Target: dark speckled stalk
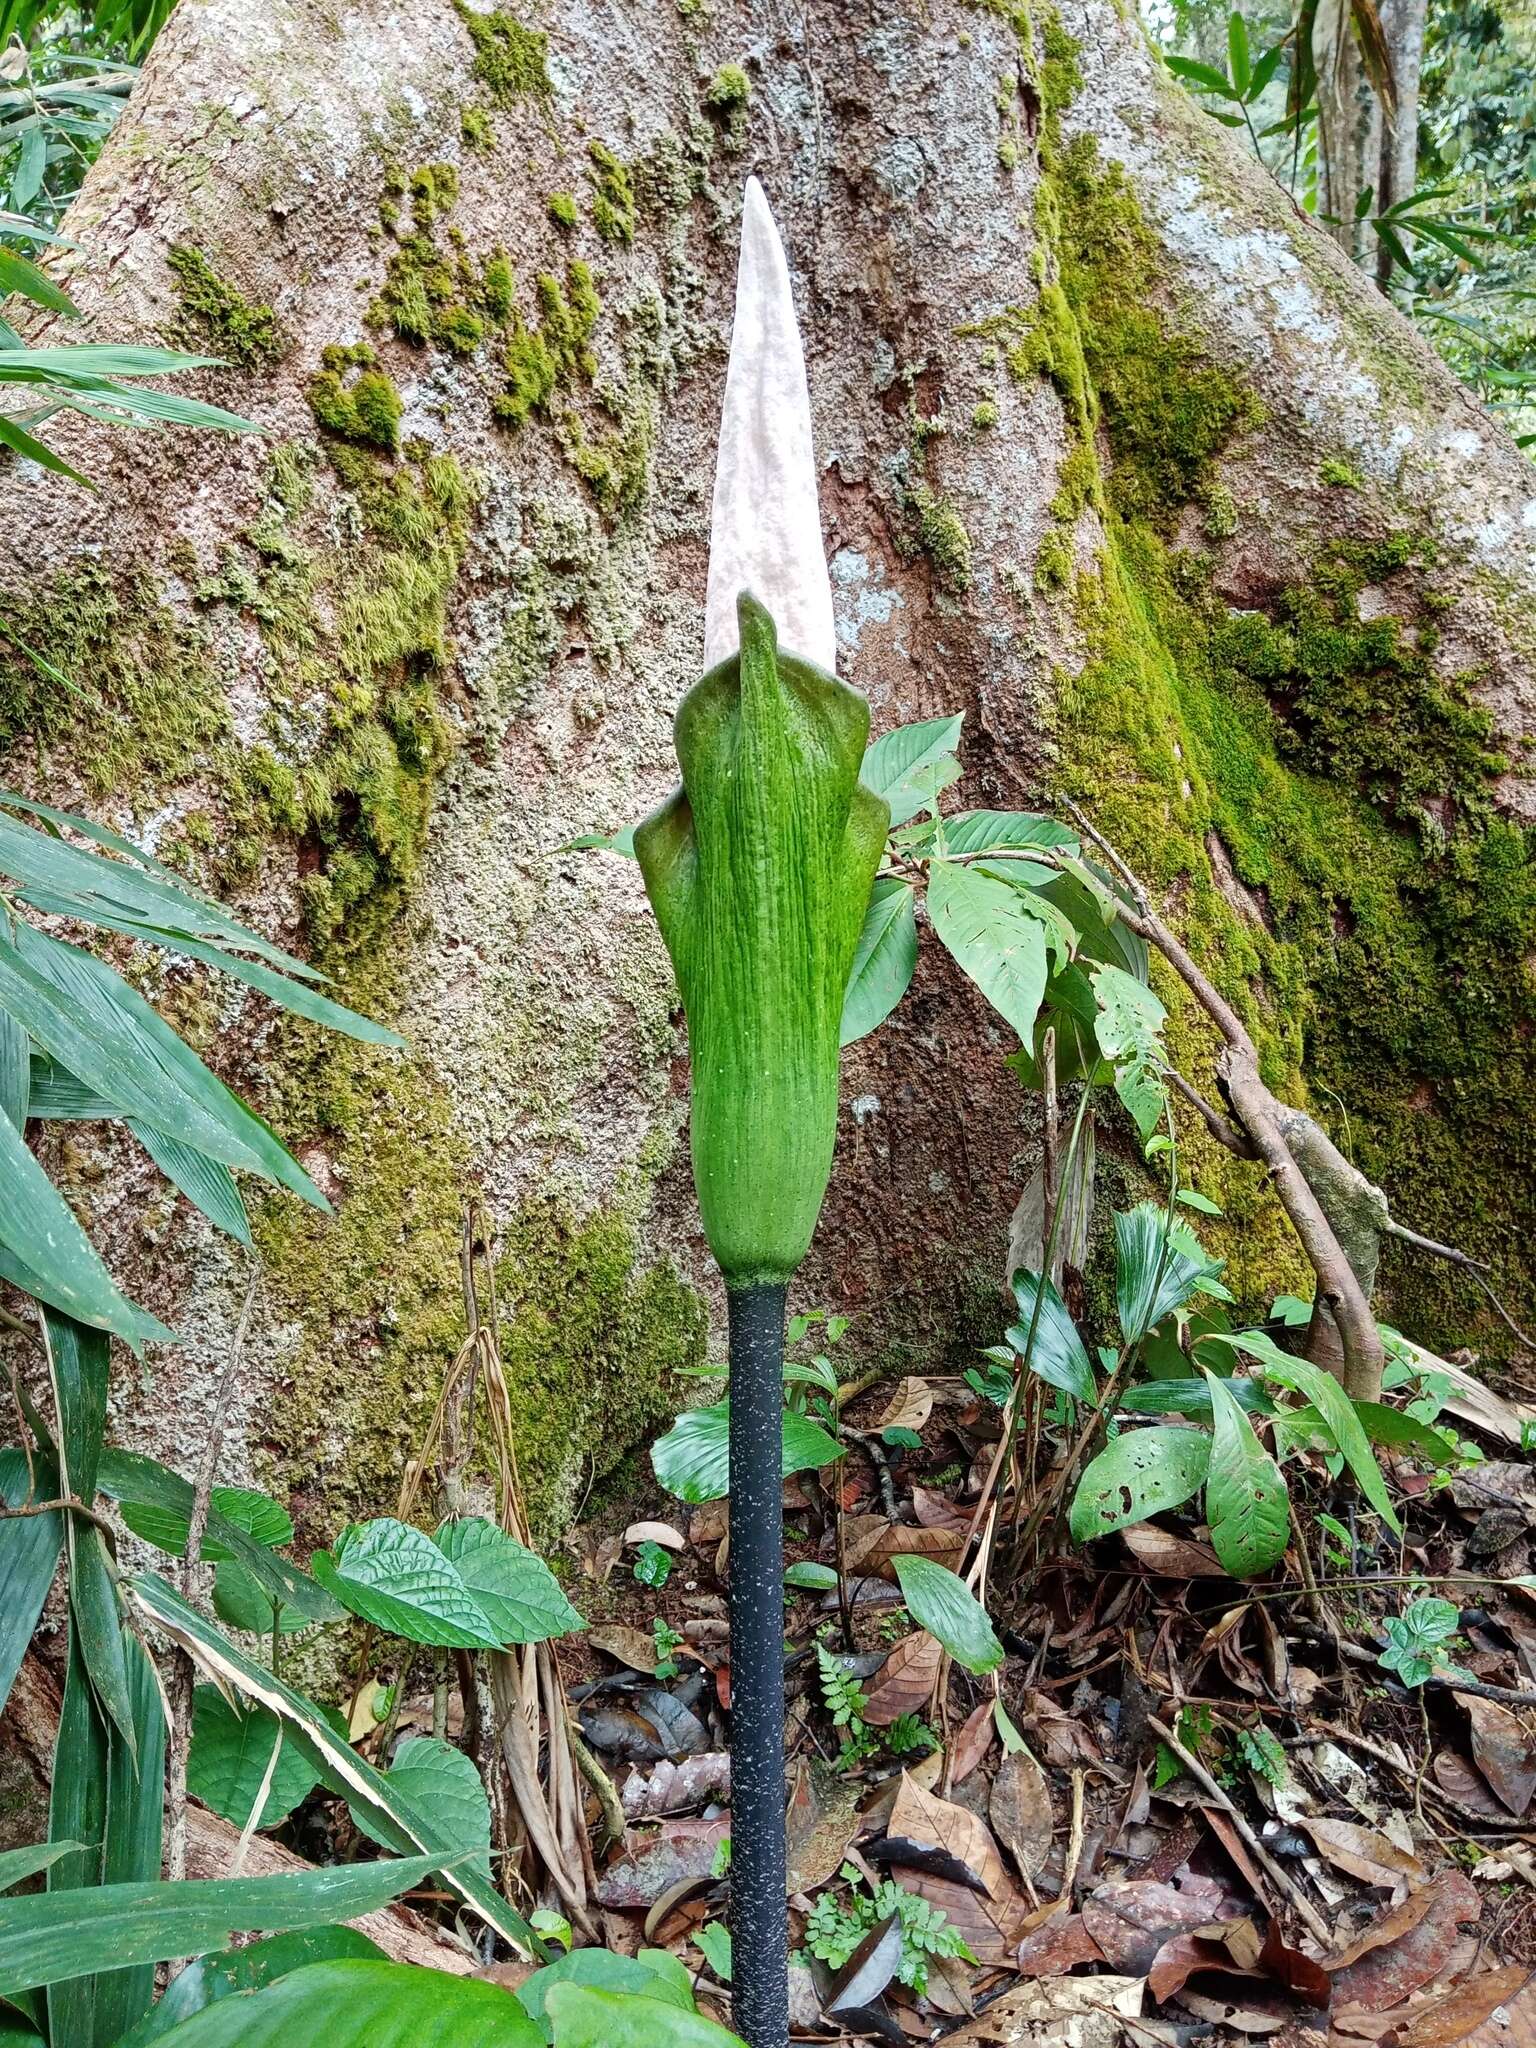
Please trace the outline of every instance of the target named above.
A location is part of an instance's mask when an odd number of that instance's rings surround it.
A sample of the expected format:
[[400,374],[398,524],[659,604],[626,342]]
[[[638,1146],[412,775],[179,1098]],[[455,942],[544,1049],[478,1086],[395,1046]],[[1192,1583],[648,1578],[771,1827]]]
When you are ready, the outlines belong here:
[[788,2010],[784,1745],[782,1480],[780,1455],[786,1288],[762,1284],[728,1291],[731,1402],[729,1439],[732,1836],[730,1909],[735,2027],[752,2048],[788,2048]]

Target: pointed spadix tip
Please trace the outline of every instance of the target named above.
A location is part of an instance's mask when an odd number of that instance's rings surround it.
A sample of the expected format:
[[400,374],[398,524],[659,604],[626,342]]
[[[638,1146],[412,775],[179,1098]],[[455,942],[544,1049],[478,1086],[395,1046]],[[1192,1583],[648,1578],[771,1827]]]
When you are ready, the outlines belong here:
[[705,634],[705,667],[711,667],[738,651],[737,600],[750,590],[774,617],[780,645],[830,672],[836,669],[836,642],[831,593],[822,545],[816,471],[805,368],[785,253],[765,191],[755,176],[744,187],[735,313],[722,414],[712,515]]

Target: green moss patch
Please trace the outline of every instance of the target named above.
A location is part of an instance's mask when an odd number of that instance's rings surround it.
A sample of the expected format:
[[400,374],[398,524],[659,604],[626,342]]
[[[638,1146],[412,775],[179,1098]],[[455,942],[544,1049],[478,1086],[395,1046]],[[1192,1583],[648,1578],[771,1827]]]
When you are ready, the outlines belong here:
[[277,360],[288,345],[271,306],[253,304],[233,286],[218,276],[202,250],[184,244],[171,247],[166,260],[175,278],[183,335],[242,369],[255,370]]
[[373,350],[363,343],[346,347],[330,345],[322,353],[322,369],[311,382],[308,393],[311,409],[319,425],[339,438],[393,451],[397,446],[403,404],[393,380],[377,367]]
[[457,0],[457,10],[476,47],[472,72],[495,104],[511,108],[526,100],[545,101],[553,95],[547,69],[548,39],[546,33],[529,29],[506,11],[480,12]]

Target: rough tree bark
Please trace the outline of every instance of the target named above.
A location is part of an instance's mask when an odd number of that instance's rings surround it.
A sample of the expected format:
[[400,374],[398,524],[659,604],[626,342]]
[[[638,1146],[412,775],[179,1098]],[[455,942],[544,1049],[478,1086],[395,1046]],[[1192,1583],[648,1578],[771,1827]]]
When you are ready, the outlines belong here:
[[[845,672],[889,723],[965,709],[966,800],[1016,808],[1072,793],[1130,860],[1255,1038],[1267,1081],[1313,1111],[1410,1224],[1484,1254],[1519,1301],[1532,1219],[1529,869],[1536,502],[1526,461],[1357,272],[1157,66],[1134,23],[1101,0],[1015,5],[577,0],[532,18],[292,0],[182,0],[67,226],[80,251],[61,260],[95,338],[191,338],[232,358],[204,386],[266,427],[264,443],[66,436],[97,497],[13,466],[0,501],[6,624],[75,680],[71,694],[3,654],[8,771],[147,834],[410,1034],[408,1057],[334,1047],[181,974],[159,991],[290,1138],[338,1204],[333,1223],[265,1204],[257,1228],[270,1276],[228,1429],[229,1461],[289,1490],[310,1538],[384,1502],[458,1340],[459,1201],[477,1185],[500,1228],[500,1295],[533,1509],[548,1524],[663,1411],[718,1306],[688,1194],[679,1034],[662,951],[629,863],[551,849],[640,816],[670,781],[669,717],[699,663],[707,512],[741,178],[757,169],[783,221],[806,333]],[[852,1308],[857,1342],[877,1359],[936,1363],[993,1334],[1009,1209],[1034,1163],[1038,1114],[1003,1066],[1006,1035],[928,949],[894,1023],[848,1058],[840,1163],[802,1298]],[[190,1337],[123,1385],[121,1427],[191,1466],[244,1284],[229,1253],[128,1154],[99,1144],[58,1162],[122,1274]],[[1260,1307],[1301,1268],[1260,1172],[1191,1136],[1193,1171],[1225,1204],[1233,1286]],[[1382,1275],[1397,1314],[1431,1339],[1473,1331],[1456,1274],[1408,1268],[1390,1248]],[[1214,1100],[1216,1042],[1169,983],[1179,1063]],[[1134,1146],[1103,1135],[1100,1187],[1135,1195]]]

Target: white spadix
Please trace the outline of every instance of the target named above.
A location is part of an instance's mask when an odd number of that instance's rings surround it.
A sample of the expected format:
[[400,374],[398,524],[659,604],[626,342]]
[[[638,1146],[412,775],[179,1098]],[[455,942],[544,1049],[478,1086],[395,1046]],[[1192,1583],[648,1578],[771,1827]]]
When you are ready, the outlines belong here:
[[831,592],[823,550],[809,402],[804,362],[785,255],[765,194],[755,177],[745,187],[734,323],[719,437],[711,525],[704,656],[706,670],[738,651],[737,599],[742,591],[751,591],[774,618],[781,647],[835,674],[836,644]]

